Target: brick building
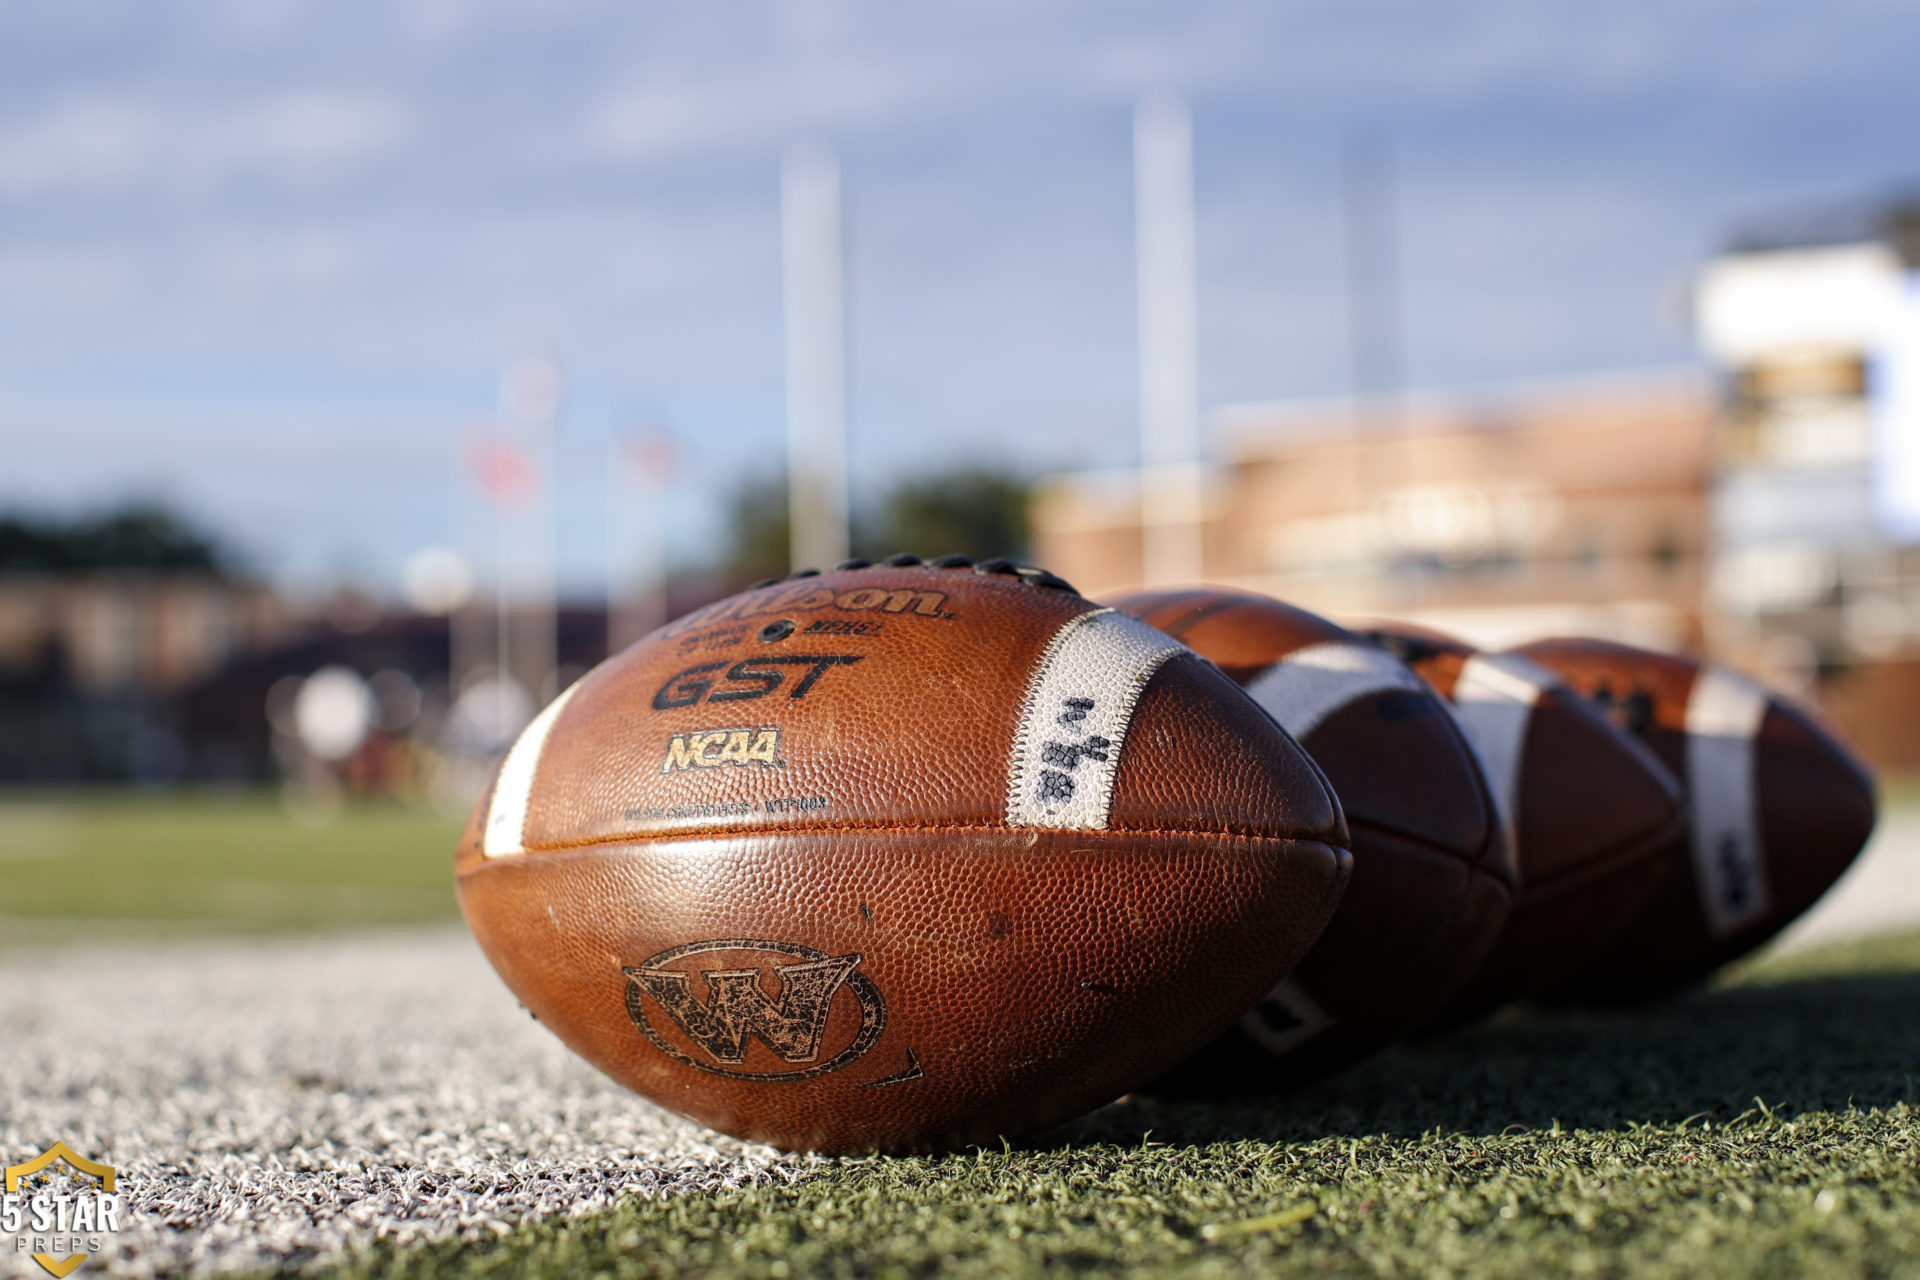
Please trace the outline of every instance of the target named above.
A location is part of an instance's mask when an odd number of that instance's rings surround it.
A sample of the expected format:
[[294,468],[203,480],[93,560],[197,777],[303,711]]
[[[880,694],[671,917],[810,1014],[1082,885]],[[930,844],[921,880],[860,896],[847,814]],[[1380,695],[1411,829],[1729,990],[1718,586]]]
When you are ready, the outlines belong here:
[[[1358,407],[1345,402],[1249,404],[1222,409],[1214,422],[1224,459],[1207,474],[1201,513],[1204,576],[1212,581],[1272,594],[1337,617],[1393,616],[1412,619],[1492,645],[1552,632],[1579,631],[1657,645],[1698,644],[1716,406],[1712,386],[1696,373],[1662,373],[1567,380],[1476,394],[1426,395]],[[1059,476],[1041,486],[1034,508],[1036,558],[1093,594],[1136,583],[1140,575],[1140,500],[1135,472]]]

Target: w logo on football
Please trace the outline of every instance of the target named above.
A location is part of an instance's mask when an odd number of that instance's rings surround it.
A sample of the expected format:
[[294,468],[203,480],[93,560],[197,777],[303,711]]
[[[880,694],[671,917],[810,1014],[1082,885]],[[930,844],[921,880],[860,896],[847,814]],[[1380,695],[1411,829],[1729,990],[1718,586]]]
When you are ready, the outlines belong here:
[[[836,956],[797,944],[743,939],[719,939],[673,948],[623,971],[628,979],[627,1007],[634,1024],[662,1051],[691,1066],[715,1074],[749,1080],[798,1080],[820,1075],[849,1064],[873,1046],[885,1024],[885,1004],[876,986],[858,970],[860,954]],[[724,952],[744,959],[755,953],[794,958],[799,962],[703,969],[676,966],[696,956],[715,956]],[[849,1041],[825,1062],[818,1062],[833,1024],[837,1000],[843,1007],[849,1000],[857,1007],[857,1022],[848,1038],[845,1017],[835,1038]],[[782,1063],[803,1064],[790,1071],[746,1069],[754,1040]],[[648,999],[667,1015],[668,1026],[657,1025],[648,1013]],[[696,993],[696,976],[705,996]]]
[[765,970],[758,968],[702,971],[710,997],[704,1006],[692,994],[692,975],[682,970],[643,968],[625,970],[629,978],[643,988],[699,1046],[718,1062],[735,1064],[743,1062],[748,1037],[756,1037],[788,1063],[810,1062],[816,1058],[833,996],[862,957],[856,954],[779,966],[780,997],[776,1003],[761,984]]

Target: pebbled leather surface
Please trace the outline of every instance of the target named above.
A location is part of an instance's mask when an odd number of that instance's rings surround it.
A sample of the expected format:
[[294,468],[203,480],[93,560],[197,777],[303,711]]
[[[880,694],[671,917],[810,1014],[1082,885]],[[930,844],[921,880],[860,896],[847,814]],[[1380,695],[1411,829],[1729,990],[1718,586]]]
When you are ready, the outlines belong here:
[[[1640,910],[1600,949],[1548,993],[1559,999],[1604,1003],[1629,1002],[1663,994],[1702,979],[1723,964],[1758,947],[1806,909],[1847,869],[1871,832],[1876,817],[1873,778],[1846,747],[1801,710],[1779,699],[1770,699],[1756,739],[1755,767],[1761,849],[1771,888],[1771,907],[1763,919],[1717,940],[1707,926],[1685,830],[1665,845],[1661,880]],[[1694,660],[1597,640],[1553,638],[1514,650],[1549,668],[1598,705],[1612,722],[1646,745],[1687,789],[1687,704],[1702,665]]]
[[[1157,1084],[1163,1092],[1193,1096],[1267,1090],[1318,1078],[1376,1052],[1431,1020],[1470,977],[1496,938],[1514,884],[1514,868],[1478,766],[1438,696],[1420,686],[1368,695],[1321,720],[1302,740],[1340,797],[1353,833],[1354,878],[1331,923],[1292,976],[1334,1023],[1276,1057],[1236,1027]],[[1368,644],[1326,619],[1267,598],[1220,588],[1122,594],[1107,601],[1174,636],[1245,686],[1290,654],[1325,643]]]
[[[476,938],[524,1004],[571,1047],[621,1083],[703,1123],[750,1140],[827,1152],[943,1150],[1048,1126],[1116,1097],[1172,1064],[1251,1005],[1302,952],[1336,901],[1347,855],[1321,843],[1199,834],[1041,832],[982,826],[696,838],[595,846],[493,863],[462,876],[459,893]],[[692,1069],[635,1032],[623,971],[685,941],[730,938],[800,942],[832,957],[852,955],[885,1004],[885,1026],[871,1048],[844,1067],[809,1079],[752,1081]],[[845,988],[836,994],[817,1061],[854,1041],[863,1009]],[[756,1040],[737,1069],[768,1074],[797,1068]],[[751,950],[703,957],[700,968],[766,968],[774,958]],[[671,1043],[697,1059],[703,1052],[649,1001],[645,1012]]]
[[1106,829],[1060,830],[1007,824],[1013,736],[1037,663],[1066,622],[1097,607],[1073,594],[1003,574],[909,566],[841,571],[742,594],[666,627],[590,673],[557,717],[533,772],[520,854],[486,856],[484,797],[455,854],[460,901],[477,941],[522,1002],[568,1044],[624,1085],[719,1129],[776,1145],[830,1152],[936,1150],[1057,1123],[1134,1088],[1215,1035],[1293,966],[1329,920],[1350,873],[1347,829],[1333,794],[1307,755],[1220,673],[1182,649],[1144,677],[1122,746],[1098,746],[1061,707],[1055,771],[1084,778],[1097,765],[1114,771]]
[[[1480,968],[1435,1022],[1456,1026],[1550,987],[1593,957],[1645,904],[1669,869],[1671,844],[1683,834],[1685,810],[1676,779],[1644,745],[1618,730],[1576,690],[1559,685],[1547,688],[1534,703],[1522,749],[1514,821],[1521,882],[1497,942]],[[1364,630],[1398,653],[1442,694],[1450,698],[1474,647],[1440,633],[1403,624],[1377,624]]]

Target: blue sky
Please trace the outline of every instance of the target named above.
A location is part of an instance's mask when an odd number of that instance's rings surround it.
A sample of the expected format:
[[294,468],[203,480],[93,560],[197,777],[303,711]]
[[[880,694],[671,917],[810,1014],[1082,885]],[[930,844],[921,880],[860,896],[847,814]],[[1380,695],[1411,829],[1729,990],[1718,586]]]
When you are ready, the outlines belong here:
[[1398,159],[1408,376],[1417,385],[1450,385],[1671,362],[1690,355],[1680,299],[1690,271],[1739,220],[1879,195],[1920,177],[1920,8],[1896,3],[1375,3],[974,3],[955,5],[240,0],[155,5],[74,3],[0,12],[0,448],[0,505],[69,511],[139,492],[177,500],[276,574],[387,583],[414,550],[456,538],[464,505],[455,448],[493,413],[501,368],[530,350],[556,355],[571,386],[561,439],[563,576],[588,591],[602,575],[606,442],[629,423],[664,416],[687,444],[668,515],[682,559],[716,549],[722,496],[745,476],[778,468],[782,431],[776,165],[787,142],[820,137],[839,151],[849,201],[854,491],[977,458],[1033,469],[1125,464],[1136,456],[1130,142],[1132,102],[1154,86],[1185,92],[1195,117],[1203,402],[1338,394],[1347,384],[1338,196],[1340,145],[1356,132],[1390,138]]

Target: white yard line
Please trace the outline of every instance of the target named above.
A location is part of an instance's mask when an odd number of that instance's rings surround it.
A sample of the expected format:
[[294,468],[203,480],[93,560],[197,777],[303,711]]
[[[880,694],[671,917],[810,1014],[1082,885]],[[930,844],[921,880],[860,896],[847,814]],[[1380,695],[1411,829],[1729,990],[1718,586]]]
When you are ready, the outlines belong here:
[[[236,1270],[310,1260],[377,1236],[411,1239],[492,1232],[519,1218],[598,1210],[633,1195],[654,1195],[764,1177],[793,1177],[810,1163],[722,1137],[665,1113],[599,1076],[519,1010],[462,930],[292,940],[123,945],[0,952],[0,1164],[18,1163],[61,1139],[81,1154],[116,1166],[133,1222],[111,1253],[87,1265],[135,1275]],[[42,1275],[9,1241],[0,1275]]]
[[[275,941],[137,942],[0,951],[0,1164],[19,1163],[57,1140],[118,1168],[132,1223],[103,1261],[118,1275],[229,1271],[313,1260],[378,1236],[408,1240],[493,1232],[518,1219],[601,1209],[632,1195],[655,1195],[768,1177],[791,1178],[818,1163],[727,1139],[665,1113],[602,1078],[520,1011],[464,932],[458,928]],[[1920,807],[1890,812],[1852,872],[1776,945],[1787,950],[1920,925]],[[6,1251],[0,1275],[43,1275],[35,1264]]]

